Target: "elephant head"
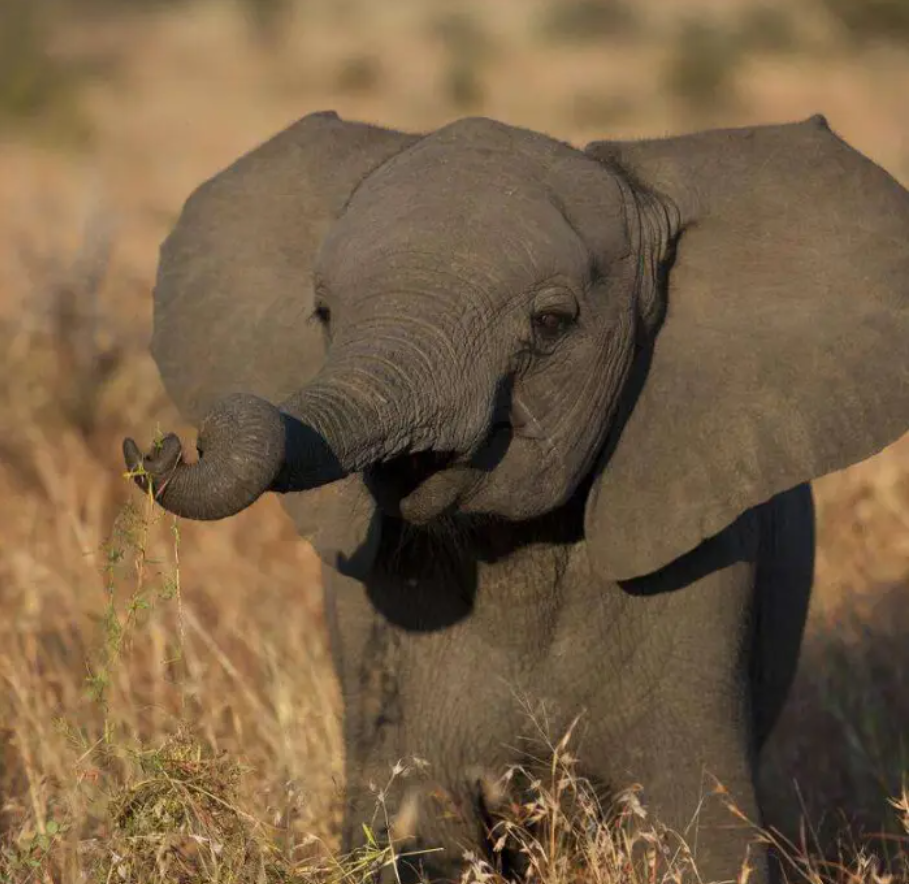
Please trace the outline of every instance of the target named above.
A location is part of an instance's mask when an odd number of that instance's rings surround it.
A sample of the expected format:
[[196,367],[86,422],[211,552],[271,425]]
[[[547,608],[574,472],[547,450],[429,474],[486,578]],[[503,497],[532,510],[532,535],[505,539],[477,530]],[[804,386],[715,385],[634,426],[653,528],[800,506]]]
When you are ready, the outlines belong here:
[[[421,524],[455,512],[530,521],[586,494],[584,528],[594,565],[610,579],[650,574],[721,530],[741,513],[779,492],[866,457],[893,441],[909,426],[909,196],[892,178],[833,134],[821,116],[796,124],[709,132],[657,141],[596,142],[582,151],[542,135],[485,119],[465,119],[420,137],[318,114],[304,118],[206,183],[190,199],[162,251],[156,291],[153,351],[168,390],[188,418],[200,425],[198,463],[187,463],[173,435],[144,459],[146,475],[163,507],[193,518],[223,518],[248,506],[266,491],[280,491],[299,528],[329,557],[375,545],[376,511]],[[124,450],[130,467],[144,462],[129,439]]]

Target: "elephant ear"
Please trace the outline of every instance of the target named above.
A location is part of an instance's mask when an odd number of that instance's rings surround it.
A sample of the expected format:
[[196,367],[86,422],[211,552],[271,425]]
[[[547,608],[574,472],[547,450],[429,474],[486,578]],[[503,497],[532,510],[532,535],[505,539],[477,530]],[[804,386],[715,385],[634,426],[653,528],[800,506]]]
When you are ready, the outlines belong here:
[[[359,183],[384,162],[417,141],[419,137],[360,123],[345,122],[332,112],[310,114],[243,156],[199,187],[188,199],[174,229],[162,245],[154,296],[154,326],[151,349],[167,391],[186,420],[197,426],[215,401],[229,392],[247,392],[278,403],[308,381],[320,370],[326,352],[321,329],[313,320],[312,264],[323,238]],[[322,531],[322,501],[335,508],[335,498],[365,500],[359,477],[352,477],[334,487],[281,497],[302,535],[310,536],[332,556],[339,550],[350,555],[358,532],[345,529],[343,539]],[[362,506],[358,506],[364,532],[370,520]]]
[[873,455],[909,430],[909,194],[888,174],[832,133],[821,116],[798,123],[707,132],[662,140],[589,144],[587,153],[621,169],[657,194],[679,222],[674,261],[668,269],[665,318],[649,353],[640,389],[587,501],[586,527],[595,568],[617,581],[654,572],[722,530],[745,511],[783,491]]

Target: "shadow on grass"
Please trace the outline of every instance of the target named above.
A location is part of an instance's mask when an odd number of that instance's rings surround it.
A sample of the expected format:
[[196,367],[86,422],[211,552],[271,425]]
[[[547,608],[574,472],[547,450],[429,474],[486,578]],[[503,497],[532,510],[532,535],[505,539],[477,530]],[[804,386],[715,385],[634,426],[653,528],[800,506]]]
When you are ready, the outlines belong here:
[[800,841],[799,826],[802,818],[809,819],[808,846],[830,855],[864,844],[885,858],[896,855],[909,838],[899,826],[888,800],[901,792],[909,765],[909,585],[878,587],[850,600],[849,608],[813,617],[804,645],[799,670],[784,712],[765,750],[762,767],[761,790],[768,823],[781,829],[791,839]]

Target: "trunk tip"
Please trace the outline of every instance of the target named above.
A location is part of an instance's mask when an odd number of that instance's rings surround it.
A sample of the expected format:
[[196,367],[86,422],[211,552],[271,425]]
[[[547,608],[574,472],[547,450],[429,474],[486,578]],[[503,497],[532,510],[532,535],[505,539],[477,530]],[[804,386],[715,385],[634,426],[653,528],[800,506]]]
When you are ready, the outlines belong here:
[[128,477],[132,478],[143,492],[148,492],[150,488],[156,497],[161,493],[172,475],[183,461],[183,448],[179,438],[171,432],[155,442],[149,450],[143,455],[135,441],[130,436],[124,439],[122,449]]

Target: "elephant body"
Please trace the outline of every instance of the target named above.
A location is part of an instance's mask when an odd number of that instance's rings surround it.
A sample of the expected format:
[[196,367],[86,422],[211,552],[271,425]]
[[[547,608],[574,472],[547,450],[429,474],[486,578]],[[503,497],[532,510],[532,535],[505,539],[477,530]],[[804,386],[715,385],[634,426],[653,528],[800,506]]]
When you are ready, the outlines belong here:
[[[393,765],[414,756],[428,760],[427,778],[454,804],[447,809],[405,780],[385,795],[390,824],[416,834],[429,878],[456,878],[463,849],[483,850],[495,778],[541,751],[527,708],[542,708],[553,739],[578,719],[580,772],[606,792],[639,783],[652,814],[689,838],[704,880],[736,878],[753,834],[708,795],[716,778],[747,818],[760,823],[753,782],[756,754],[782,707],[798,658],[813,572],[814,523],[809,481],[877,453],[909,428],[909,192],[832,132],[824,119],[635,142],[597,141],[581,149],[528,130],[473,117],[418,136],[320,114],[308,115],[196,189],[162,248],[155,297],[154,355],[169,394],[199,430],[195,463],[172,434],[145,455],[128,439],[123,453],[138,482],[172,513],[195,519],[224,519],[274,492],[323,560],[331,644],[344,698],[348,798],[344,846],[357,846]],[[750,844],[755,882],[769,874],[765,848]]]
[[[487,528],[466,554],[449,539],[418,537],[379,553],[376,572],[360,581],[326,569],[326,601],[332,648],[344,698],[349,810],[343,835],[346,849],[363,845],[363,824],[376,828],[376,798],[369,784],[385,784],[395,763],[417,757],[428,761],[427,781],[454,799],[459,815],[440,823],[425,803],[417,814],[416,841],[404,840],[400,850],[447,848],[420,858],[424,873],[441,880],[457,878],[463,850],[482,856],[488,822],[483,779],[547,754],[529,714],[540,702],[552,739],[559,739],[580,713],[580,774],[607,792],[640,782],[647,809],[666,826],[703,845],[697,855],[703,880],[716,880],[742,864],[752,832],[739,825],[716,799],[703,801],[719,781],[753,822],[761,819],[752,787],[757,753],[780,711],[795,670],[811,587],[814,547],[814,517],[810,487],[803,485],[762,505],[682,561],[647,579],[624,584],[603,580],[591,566],[572,505],[532,526]],[[389,788],[386,799],[394,815],[405,798],[408,780]]]

